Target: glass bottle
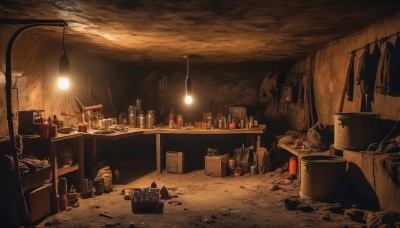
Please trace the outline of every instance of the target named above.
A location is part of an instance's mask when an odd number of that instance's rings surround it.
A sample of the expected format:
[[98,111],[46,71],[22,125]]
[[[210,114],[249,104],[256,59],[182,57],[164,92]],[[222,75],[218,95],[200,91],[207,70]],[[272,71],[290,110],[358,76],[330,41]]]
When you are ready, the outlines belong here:
[[178,114],[177,117],[177,129],[182,129],[183,125],[183,116],[180,114]]
[[169,114],[169,127],[170,129],[174,128],[174,123],[175,115],[174,110],[172,107]]

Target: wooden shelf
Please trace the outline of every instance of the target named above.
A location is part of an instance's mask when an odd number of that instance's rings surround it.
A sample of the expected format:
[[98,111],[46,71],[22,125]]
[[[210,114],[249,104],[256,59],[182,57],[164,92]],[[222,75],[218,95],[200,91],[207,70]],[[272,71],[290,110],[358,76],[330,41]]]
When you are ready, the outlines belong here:
[[68,167],[59,168],[57,169],[58,173],[58,176],[62,175],[75,171],[79,169],[79,164],[75,164],[73,165],[72,165]]

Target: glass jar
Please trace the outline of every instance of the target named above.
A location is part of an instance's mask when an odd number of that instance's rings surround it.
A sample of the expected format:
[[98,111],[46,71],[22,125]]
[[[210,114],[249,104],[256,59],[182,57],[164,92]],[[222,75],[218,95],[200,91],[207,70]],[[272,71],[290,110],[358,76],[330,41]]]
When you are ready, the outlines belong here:
[[122,125],[126,125],[127,123],[127,118],[125,113],[123,112],[122,111],[119,115],[118,120],[118,124]]
[[132,105],[129,105],[128,112],[128,122],[129,126],[135,128],[136,126],[136,107]]
[[154,127],[155,123],[155,114],[154,110],[148,110],[148,112],[146,116],[146,129],[152,129]]

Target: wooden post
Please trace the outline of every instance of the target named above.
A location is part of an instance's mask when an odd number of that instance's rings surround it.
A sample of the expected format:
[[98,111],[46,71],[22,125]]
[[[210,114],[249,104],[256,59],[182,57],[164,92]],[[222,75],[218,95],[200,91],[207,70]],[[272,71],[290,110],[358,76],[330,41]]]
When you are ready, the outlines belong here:
[[157,167],[157,171],[158,173],[162,173],[163,165],[165,159],[164,159],[163,144],[163,139],[160,133],[157,133],[156,136],[156,153]]

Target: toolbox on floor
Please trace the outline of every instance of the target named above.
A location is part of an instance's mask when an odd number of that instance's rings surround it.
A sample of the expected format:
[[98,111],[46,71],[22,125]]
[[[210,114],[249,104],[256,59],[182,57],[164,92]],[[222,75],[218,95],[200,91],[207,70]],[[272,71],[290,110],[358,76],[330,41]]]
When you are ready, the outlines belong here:
[[183,152],[167,151],[166,154],[166,169],[168,173],[183,174],[185,169],[184,168],[184,154]]
[[205,156],[205,169],[206,175],[217,177],[224,177],[227,175],[228,159],[229,155],[227,154],[223,154],[225,155],[211,156]]
[[133,213],[162,213],[163,211],[163,204],[160,200],[160,190],[157,188],[135,188],[133,190],[131,202],[132,210]]

